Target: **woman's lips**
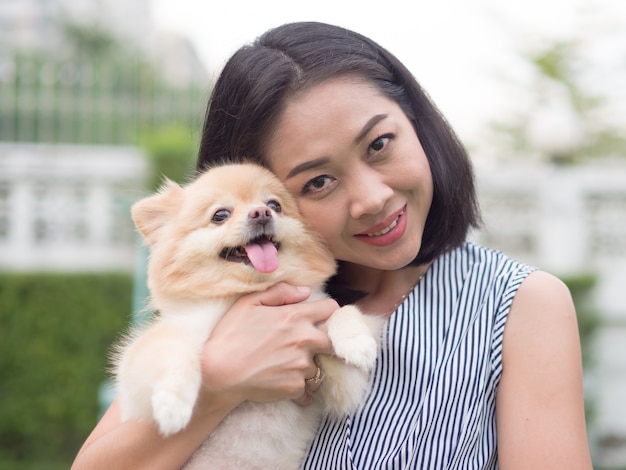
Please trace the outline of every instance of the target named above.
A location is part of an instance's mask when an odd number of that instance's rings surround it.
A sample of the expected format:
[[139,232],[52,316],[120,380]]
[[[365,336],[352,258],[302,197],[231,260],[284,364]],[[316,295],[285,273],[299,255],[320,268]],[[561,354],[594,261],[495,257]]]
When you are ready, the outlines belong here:
[[359,240],[374,246],[384,246],[392,244],[402,237],[406,228],[406,204],[402,209],[391,215],[382,222],[373,226],[362,232],[355,235]]
[[387,227],[386,227],[380,231],[372,233],[373,234],[367,234],[367,236],[372,237],[377,236],[384,235],[390,231],[397,226],[398,221],[397,217],[392,223],[392,224]]

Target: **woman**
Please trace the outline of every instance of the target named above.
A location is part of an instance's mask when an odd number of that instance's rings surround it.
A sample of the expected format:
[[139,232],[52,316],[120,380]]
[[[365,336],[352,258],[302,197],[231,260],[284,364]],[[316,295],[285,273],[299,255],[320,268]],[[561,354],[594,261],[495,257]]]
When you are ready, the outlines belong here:
[[[252,158],[274,171],[296,197],[302,213],[324,237],[340,265],[328,288],[338,302],[357,302],[364,311],[387,315],[388,321],[370,395],[360,410],[353,415],[323,423],[302,467],[309,468],[591,469],[585,430],[580,352],[575,313],[568,290],[556,278],[512,260],[502,254],[465,242],[469,230],[480,223],[470,162],[456,136],[405,67],[396,58],[369,39],[341,28],[317,23],[295,23],[272,30],[234,54],[222,72],[209,102],[198,162],[199,170],[215,161]],[[151,423],[121,422],[115,401],[78,454],[73,468],[179,468],[231,410],[245,400],[266,401],[290,398],[306,406],[315,390],[315,354],[331,352],[329,342],[319,325],[338,306],[333,300],[301,303],[308,295],[307,289],[281,284],[263,293],[246,296],[227,313],[207,342],[203,357],[203,385],[201,401],[187,430],[163,440]]]

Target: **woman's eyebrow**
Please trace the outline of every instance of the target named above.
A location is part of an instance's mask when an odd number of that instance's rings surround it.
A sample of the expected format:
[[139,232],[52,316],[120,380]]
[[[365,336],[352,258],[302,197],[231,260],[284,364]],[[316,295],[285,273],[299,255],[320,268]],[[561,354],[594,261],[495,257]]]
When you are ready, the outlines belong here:
[[[305,162],[293,168],[288,174],[286,178],[287,179],[291,178],[302,172],[322,166],[330,160],[326,157],[320,158]],[[357,144],[364,139],[367,134],[381,121],[389,116],[386,114],[377,114],[368,120],[354,140],[354,143]]]
[[389,116],[386,114],[377,114],[367,121],[367,122],[359,133],[354,139],[354,143],[357,144],[366,136],[375,125]]
[[322,166],[327,163],[328,163],[329,159],[325,157],[320,158],[305,162],[294,167],[287,175],[286,179],[293,177],[302,172]]

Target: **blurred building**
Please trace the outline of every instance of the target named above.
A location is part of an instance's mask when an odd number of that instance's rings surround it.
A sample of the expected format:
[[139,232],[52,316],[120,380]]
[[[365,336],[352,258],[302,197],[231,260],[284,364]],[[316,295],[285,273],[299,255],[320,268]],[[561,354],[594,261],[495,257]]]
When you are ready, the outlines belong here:
[[100,47],[93,43],[110,41],[124,50],[136,50],[150,58],[175,84],[206,83],[208,78],[207,70],[188,38],[172,33],[160,31],[155,28],[151,12],[151,0],[0,0],[0,75],[8,56],[18,52],[36,52],[58,59],[71,57],[75,53],[72,41],[83,41],[85,47]]
[[17,48],[21,50],[29,50],[40,49],[50,51],[62,51],[66,46],[66,39],[63,34],[63,27],[67,25],[85,25],[109,32],[121,41],[147,49],[154,33],[150,10],[150,0],[0,0],[0,43],[2,48]]

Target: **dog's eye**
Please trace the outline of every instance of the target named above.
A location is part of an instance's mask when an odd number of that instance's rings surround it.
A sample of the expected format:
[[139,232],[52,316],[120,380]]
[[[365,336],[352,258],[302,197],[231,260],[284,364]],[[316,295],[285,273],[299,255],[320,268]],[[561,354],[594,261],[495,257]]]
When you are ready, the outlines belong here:
[[267,202],[267,206],[271,209],[275,211],[276,213],[280,213],[282,209],[280,204],[278,201],[274,200],[271,200]]
[[223,222],[228,219],[230,215],[230,211],[229,211],[225,209],[218,209],[214,214],[212,218],[212,222],[218,224]]

